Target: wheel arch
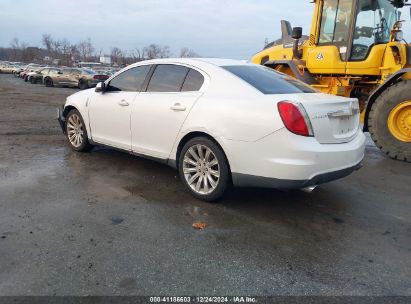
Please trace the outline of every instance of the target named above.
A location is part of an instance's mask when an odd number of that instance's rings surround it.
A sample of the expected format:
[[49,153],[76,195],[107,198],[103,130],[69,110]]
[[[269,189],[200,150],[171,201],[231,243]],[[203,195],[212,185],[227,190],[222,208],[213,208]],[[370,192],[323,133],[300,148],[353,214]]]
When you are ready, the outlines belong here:
[[387,89],[392,85],[396,84],[397,82],[401,81],[403,76],[408,73],[411,73],[411,68],[406,68],[400,70],[393,74],[381,85],[369,96],[365,110],[364,123],[363,131],[368,133],[368,124],[369,114],[372,107],[372,106],[380,95]]
[[75,106],[71,105],[67,105],[64,109],[62,115],[65,119],[66,118],[69,112],[74,109],[75,110],[79,111],[80,114],[79,108],[78,110]]
[[44,85],[47,80],[51,80],[54,85],[54,80],[49,76],[45,76],[43,79],[43,83]]
[[173,167],[178,169],[179,164],[179,160],[181,152],[185,144],[190,140],[197,137],[204,137],[209,139],[219,146],[221,150],[222,150],[228,165],[230,174],[231,174],[231,170],[230,161],[223,146],[216,138],[209,134],[203,131],[191,131],[182,137],[179,142],[176,149],[176,155],[175,153],[176,159],[168,162]]

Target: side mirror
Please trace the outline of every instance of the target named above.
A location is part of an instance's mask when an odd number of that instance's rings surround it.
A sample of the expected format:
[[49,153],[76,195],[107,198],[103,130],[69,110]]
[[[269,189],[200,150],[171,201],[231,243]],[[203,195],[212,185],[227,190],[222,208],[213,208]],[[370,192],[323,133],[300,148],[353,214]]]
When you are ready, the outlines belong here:
[[101,82],[97,83],[97,84],[95,88],[95,92],[104,93],[106,89],[105,83],[104,82]]
[[292,38],[295,39],[300,39],[302,36],[302,28],[300,27],[294,27],[292,30]]
[[62,71],[58,71],[57,74],[63,74],[63,72]]
[[302,36],[302,27],[294,27],[292,30],[292,35],[291,35],[294,40],[293,47],[293,60],[294,58],[298,59],[301,59],[303,54],[301,50],[299,50],[299,40]]

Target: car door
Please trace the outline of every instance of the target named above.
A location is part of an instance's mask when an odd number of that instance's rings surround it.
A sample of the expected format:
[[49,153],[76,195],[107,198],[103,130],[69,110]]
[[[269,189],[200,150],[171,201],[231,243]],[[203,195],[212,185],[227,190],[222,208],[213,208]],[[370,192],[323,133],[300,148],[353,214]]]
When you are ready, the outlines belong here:
[[111,79],[107,84],[104,92],[93,94],[90,101],[89,108],[89,115],[92,141],[126,150],[131,151],[131,133],[130,126],[131,112],[134,100],[136,96],[141,89],[143,83],[150,69],[149,64],[144,66],[134,67],[127,70]]
[[65,85],[68,83],[68,78],[71,71],[70,69],[64,69],[60,71],[53,77],[53,80],[54,84]]
[[81,77],[81,71],[78,69],[72,69],[68,75],[67,80],[67,85],[74,86],[78,86],[80,75]]
[[200,90],[204,82],[204,77],[200,72],[182,65],[164,64],[156,66],[145,91],[140,93],[134,102],[131,121],[132,137],[132,149],[134,152],[165,159],[168,157],[178,134],[190,110],[196,101],[203,94]]

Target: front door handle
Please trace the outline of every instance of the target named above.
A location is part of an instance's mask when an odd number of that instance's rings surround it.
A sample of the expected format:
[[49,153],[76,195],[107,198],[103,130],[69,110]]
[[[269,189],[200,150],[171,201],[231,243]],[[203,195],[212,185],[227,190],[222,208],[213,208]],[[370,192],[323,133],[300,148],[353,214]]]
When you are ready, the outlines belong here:
[[183,104],[179,103],[175,103],[174,105],[170,107],[171,110],[176,111],[185,111],[186,109],[186,108]]
[[121,106],[126,107],[124,106],[129,106],[129,102],[127,102],[127,101],[123,99],[124,100],[121,100],[118,104]]

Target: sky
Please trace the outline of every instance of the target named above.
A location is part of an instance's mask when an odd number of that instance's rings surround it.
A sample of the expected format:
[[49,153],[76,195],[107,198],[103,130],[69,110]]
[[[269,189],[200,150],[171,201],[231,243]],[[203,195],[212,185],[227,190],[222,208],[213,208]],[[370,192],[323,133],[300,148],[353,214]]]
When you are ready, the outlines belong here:
[[[96,49],[109,54],[111,47],[118,47],[129,50],[146,46],[152,43],[167,45],[176,56],[182,47],[187,47],[204,57],[220,57],[240,59],[248,59],[255,53],[262,49],[266,38],[270,41],[281,38],[280,19],[288,19],[293,26],[302,26],[305,34],[309,33],[314,5],[307,0],[141,0],[24,0],[0,0],[0,46],[8,47],[14,37],[33,46],[41,46],[42,34],[47,33],[58,39],[67,38],[72,44],[90,38]],[[406,39],[411,40],[410,14],[407,9],[403,16],[406,21]]]

